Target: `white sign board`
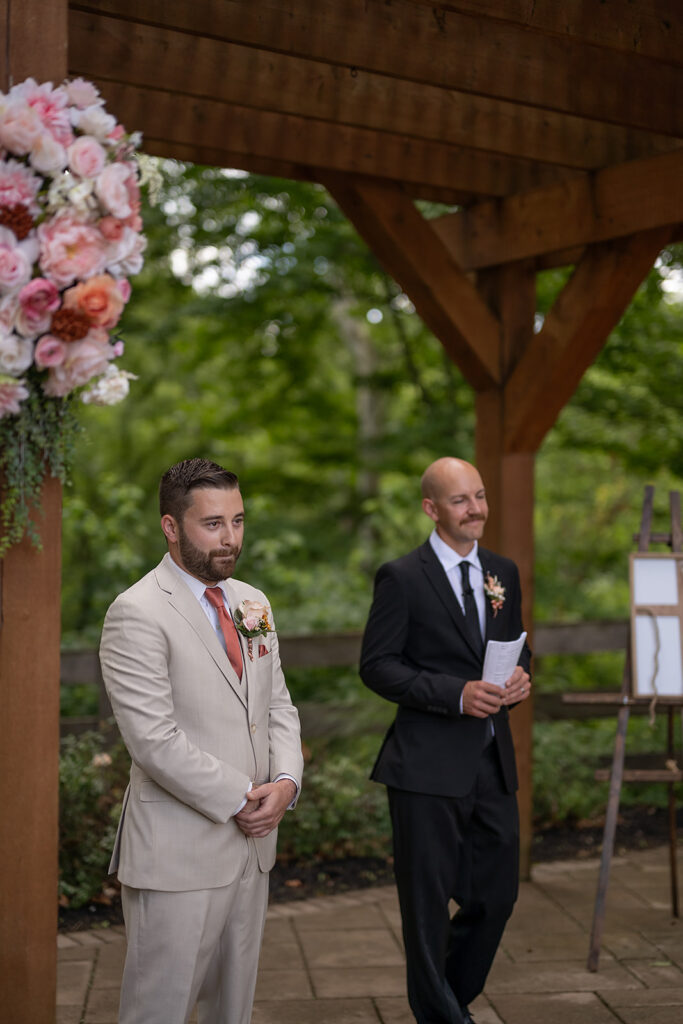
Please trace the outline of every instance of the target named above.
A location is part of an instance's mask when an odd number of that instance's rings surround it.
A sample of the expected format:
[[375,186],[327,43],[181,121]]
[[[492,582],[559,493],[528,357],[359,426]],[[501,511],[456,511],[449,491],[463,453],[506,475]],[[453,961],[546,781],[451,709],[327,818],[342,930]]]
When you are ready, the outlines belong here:
[[633,696],[683,697],[683,554],[632,553],[630,557],[633,688]]

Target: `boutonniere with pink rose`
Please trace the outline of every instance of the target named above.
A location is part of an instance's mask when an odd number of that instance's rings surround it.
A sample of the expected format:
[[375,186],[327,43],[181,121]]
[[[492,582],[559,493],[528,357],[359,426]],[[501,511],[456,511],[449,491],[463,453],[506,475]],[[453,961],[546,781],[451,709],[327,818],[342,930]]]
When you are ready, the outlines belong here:
[[236,629],[248,640],[248,656],[253,662],[253,640],[258,637],[264,637],[273,629],[268,617],[269,609],[267,605],[256,601],[245,599],[237,607],[234,618]]
[[495,618],[499,610],[503,607],[505,600],[505,589],[499,580],[497,576],[487,573],[484,578],[484,592],[490,603]]

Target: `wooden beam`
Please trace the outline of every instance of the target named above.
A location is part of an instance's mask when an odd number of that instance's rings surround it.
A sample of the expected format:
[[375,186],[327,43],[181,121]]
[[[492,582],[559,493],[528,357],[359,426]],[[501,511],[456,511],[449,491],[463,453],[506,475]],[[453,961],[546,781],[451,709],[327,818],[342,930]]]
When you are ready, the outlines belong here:
[[670,228],[660,228],[630,238],[596,245],[589,248],[546,317],[542,330],[534,337],[513,371],[505,387],[505,444],[507,452],[534,452],[575,390],[585,370],[596,357],[661,250],[671,240]]
[[442,343],[449,355],[474,387],[491,387],[499,378],[499,328],[497,322],[473,286],[449,256],[413,203],[397,186],[390,187],[366,180],[325,177],[323,182],[387,271],[393,276],[411,299],[421,317]]
[[674,152],[606,168],[593,175],[578,175],[562,184],[540,188],[499,202],[482,202],[466,210],[435,219],[434,228],[453,256],[466,271],[542,255],[683,222],[683,150]]
[[[51,478],[43,488],[42,552],[25,541],[12,549],[0,563],[0,704],[3,724],[0,752],[0,1003],[3,1018],[16,1024],[54,1024],[56,999],[56,956],[58,857],[59,659],[60,619],[61,486]],[[66,72],[67,0],[1,0],[0,19],[6,32],[2,45],[0,88],[4,91],[28,77],[60,83]],[[0,493],[5,482],[0,477]]]
[[[518,565],[523,598],[523,619],[533,650],[534,536],[533,524],[534,454],[508,454],[505,444],[507,394],[503,386],[478,391],[476,398],[476,462],[486,486],[490,512],[484,539],[485,545],[513,559]],[[522,263],[482,275],[478,288],[499,317],[501,333],[501,368],[504,375],[521,359],[531,344],[536,306],[534,265]],[[533,830],[532,795],[532,749],[533,703],[528,699],[512,712],[511,718],[520,786],[519,792],[521,876],[528,879],[530,873]]]
[[100,0],[96,3],[78,5],[132,21],[139,21],[363,70],[603,121],[676,136],[683,136],[683,81],[678,67],[638,54],[608,49],[567,36],[547,34],[492,17],[420,5],[407,0],[382,3],[363,0],[319,0],[314,4],[291,0],[193,0],[149,0],[142,8],[138,0]]
[[503,196],[563,177],[562,169],[504,157],[491,159],[489,155],[427,140],[416,140],[393,134],[290,115],[261,111],[208,99],[191,97],[107,81],[96,76],[90,76],[107,98],[107,106],[125,125],[133,124],[147,136],[163,141],[172,152],[175,144],[185,150],[190,146],[215,148],[217,140],[225,140],[225,146],[240,159],[239,166],[249,169],[251,159],[273,158],[286,163],[320,167],[329,171],[360,174],[471,193]]
[[668,137],[607,124],[597,125],[594,121],[402,79],[232,43],[212,37],[119,19],[72,9],[69,21],[69,68],[75,74],[198,97],[208,97],[231,104],[409,136],[498,154],[586,170],[670,149],[677,143]]

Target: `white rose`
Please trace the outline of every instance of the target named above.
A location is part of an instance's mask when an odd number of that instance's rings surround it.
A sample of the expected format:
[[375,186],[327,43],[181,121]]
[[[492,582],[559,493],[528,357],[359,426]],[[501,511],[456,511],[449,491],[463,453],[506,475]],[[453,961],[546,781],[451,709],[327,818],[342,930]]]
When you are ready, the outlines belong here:
[[33,342],[28,339],[21,338],[15,333],[0,335],[0,373],[14,377],[18,377],[29,368],[33,360]]
[[63,146],[54,138],[50,132],[43,132],[33,146],[29,157],[31,165],[40,173],[49,175],[56,174],[64,169],[67,163],[67,153]]
[[106,267],[114,277],[130,277],[140,272],[143,264],[143,255],[147,242],[146,238],[129,227],[125,227],[118,241],[111,242],[107,250],[107,260]]
[[85,134],[93,136],[101,142],[113,131],[117,123],[115,118],[107,113],[100,104],[88,106],[85,110],[71,110],[71,116],[72,124]]
[[110,364],[104,374],[95,381],[81,396],[82,402],[86,404],[105,405],[114,405],[123,400],[129,393],[131,379],[137,379],[136,375],[118,369]]

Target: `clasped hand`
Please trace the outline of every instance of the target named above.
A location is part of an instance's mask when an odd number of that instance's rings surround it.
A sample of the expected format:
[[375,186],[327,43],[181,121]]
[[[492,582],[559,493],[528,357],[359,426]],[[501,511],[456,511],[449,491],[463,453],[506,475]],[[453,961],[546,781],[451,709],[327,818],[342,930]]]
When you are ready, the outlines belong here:
[[504,706],[516,704],[528,698],[530,691],[530,677],[521,666],[517,666],[503,687],[482,680],[468,681],[462,691],[462,703],[463,713],[474,717],[483,718],[496,713]]
[[278,825],[288,807],[296,795],[296,785],[291,779],[282,779],[276,782],[255,786],[246,794],[247,802],[240,812],[235,816],[235,821],[245,835],[257,838],[265,837]]

